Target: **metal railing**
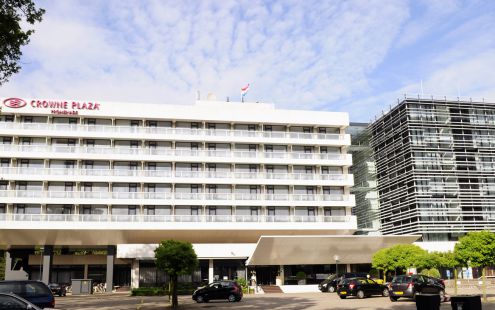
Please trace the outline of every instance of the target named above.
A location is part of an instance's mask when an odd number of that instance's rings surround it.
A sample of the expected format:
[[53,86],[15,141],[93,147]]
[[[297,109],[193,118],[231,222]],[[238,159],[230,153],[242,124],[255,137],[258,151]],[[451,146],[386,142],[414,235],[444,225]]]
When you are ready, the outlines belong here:
[[351,216],[311,216],[289,215],[141,215],[97,214],[12,214],[0,213],[0,222],[106,222],[116,222],[121,223],[136,222],[140,223],[145,222],[239,222],[243,223],[256,222],[286,222],[309,223],[320,222],[335,223],[343,223],[351,221]]
[[115,134],[145,134],[162,135],[174,139],[174,136],[195,136],[203,138],[214,137],[245,137],[258,138],[281,139],[311,139],[341,141],[345,140],[348,135],[344,134],[310,133],[279,131],[257,131],[241,130],[219,129],[204,129],[161,127],[123,126],[99,125],[73,124],[28,123],[12,122],[0,122],[0,129],[31,130],[41,130],[61,132],[76,132],[87,133],[87,132]]

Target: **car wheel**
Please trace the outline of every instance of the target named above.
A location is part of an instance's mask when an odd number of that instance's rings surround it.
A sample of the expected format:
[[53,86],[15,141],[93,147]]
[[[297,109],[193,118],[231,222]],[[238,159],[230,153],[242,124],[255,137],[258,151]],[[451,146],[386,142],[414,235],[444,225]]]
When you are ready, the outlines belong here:
[[363,299],[365,296],[364,292],[361,290],[360,290],[356,293],[356,297],[359,299]]
[[384,288],[382,292],[382,296],[387,297],[389,296],[389,290],[386,288]]
[[335,288],[332,286],[331,285],[328,289],[328,291],[332,293],[335,292]]
[[347,296],[343,295],[338,296],[342,299],[346,299]]
[[389,299],[390,297],[390,301],[395,302],[400,298],[398,297],[390,296]]
[[196,299],[197,303],[203,303],[205,301],[203,296],[200,295],[199,297],[198,295]]
[[232,294],[231,293],[228,297],[228,301],[231,302],[235,302],[236,300],[236,296]]

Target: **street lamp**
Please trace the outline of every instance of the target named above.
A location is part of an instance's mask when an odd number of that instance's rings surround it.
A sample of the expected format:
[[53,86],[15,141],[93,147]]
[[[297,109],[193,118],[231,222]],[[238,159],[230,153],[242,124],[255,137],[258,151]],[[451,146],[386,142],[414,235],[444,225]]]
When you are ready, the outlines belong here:
[[43,257],[43,253],[44,247],[40,247],[40,260],[39,277],[39,281],[42,281],[42,273]]
[[333,257],[335,261],[336,271],[336,276],[338,276],[338,266],[339,258],[340,258],[337,254],[333,256]]

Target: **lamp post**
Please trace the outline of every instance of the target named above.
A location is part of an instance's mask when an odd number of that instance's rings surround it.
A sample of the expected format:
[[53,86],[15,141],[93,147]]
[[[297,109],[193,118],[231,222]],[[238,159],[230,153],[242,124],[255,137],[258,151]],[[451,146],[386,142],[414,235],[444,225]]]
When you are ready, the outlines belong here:
[[340,258],[337,254],[333,256],[333,257],[335,261],[336,271],[336,276],[338,276],[338,266],[339,258]]
[[44,247],[40,247],[40,262],[39,277],[39,281],[42,281],[42,273],[43,257],[43,253]]

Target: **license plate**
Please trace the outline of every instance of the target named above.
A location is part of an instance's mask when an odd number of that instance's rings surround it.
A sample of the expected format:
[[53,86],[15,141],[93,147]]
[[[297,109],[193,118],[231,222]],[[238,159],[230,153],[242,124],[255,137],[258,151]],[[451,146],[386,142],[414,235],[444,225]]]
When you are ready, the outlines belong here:
[[345,295],[348,293],[345,291],[341,291],[340,293],[341,295]]
[[394,294],[397,295],[403,295],[403,292],[401,291],[395,291]]

